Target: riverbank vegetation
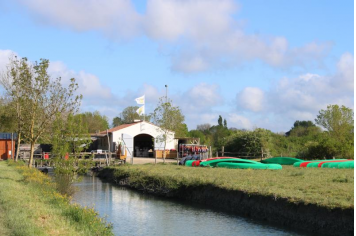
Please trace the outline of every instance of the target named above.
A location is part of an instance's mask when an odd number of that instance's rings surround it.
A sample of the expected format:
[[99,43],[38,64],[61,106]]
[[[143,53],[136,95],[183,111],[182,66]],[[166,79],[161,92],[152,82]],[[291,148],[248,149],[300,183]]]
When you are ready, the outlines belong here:
[[0,235],[112,235],[111,226],[91,208],[83,208],[76,204],[70,204],[70,198],[57,192],[53,183],[48,176],[35,169],[29,168],[20,163],[2,161],[0,165]]
[[354,175],[353,170],[346,169],[298,168],[284,165],[282,170],[256,170],[213,168],[195,168],[182,166],[178,166],[174,164],[156,165],[146,164],[148,165],[126,165],[108,169],[114,172],[115,182],[129,177],[130,186],[150,192],[174,192],[183,189],[189,189],[207,186],[211,186],[227,190],[240,191],[255,195],[270,196],[276,199],[283,198],[290,202],[301,204],[312,204],[330,209],[336,208],[349,209],[354,207]]

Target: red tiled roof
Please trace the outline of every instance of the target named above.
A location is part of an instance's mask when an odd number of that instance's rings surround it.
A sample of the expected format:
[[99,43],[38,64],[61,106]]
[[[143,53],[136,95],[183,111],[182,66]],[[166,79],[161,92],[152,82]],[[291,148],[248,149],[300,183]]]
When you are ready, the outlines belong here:
[[[136,123],[124,124],[111,128],[112,129],[108,129],[108,132],[113,132],[129,127],[136,124],[141,123],[139,122],[134,122]],[[106,129],[105,131],[101,131],[100,134],[106,134]]]

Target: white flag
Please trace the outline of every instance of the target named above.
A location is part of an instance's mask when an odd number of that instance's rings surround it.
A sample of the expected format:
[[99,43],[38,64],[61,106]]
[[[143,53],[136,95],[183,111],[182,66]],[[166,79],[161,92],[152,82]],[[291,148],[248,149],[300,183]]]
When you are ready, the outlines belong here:
[[145,106],[144,105],[142,106],[135,111],[140,115],[140,116],[144,114],[145,112]]
[[145,95],[144,95],[140,97],[135,99],[135,101],[138,103],[136,104],[144,105],[145,103]]

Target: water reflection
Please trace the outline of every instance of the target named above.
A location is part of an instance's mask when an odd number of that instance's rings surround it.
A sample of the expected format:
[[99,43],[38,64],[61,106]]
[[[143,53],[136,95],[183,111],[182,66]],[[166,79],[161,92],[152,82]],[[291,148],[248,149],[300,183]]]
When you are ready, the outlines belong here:
[[106,216],[108,221],[113,223],[113,228],[115,235],[180,235],[184,236],[193,235],[292,235],[298,235],[294,232],[289,232],[283,229],[278,229],[270,226],[262,225],[247,219],[215,211],[201,207],[161,198],[144,195],[128,189],[114,186],[108,183],[103,183],[99,178],[86,176],[81,183],[75,184],[78,189],[72,200],[83,206],[94,207],[102,217]]

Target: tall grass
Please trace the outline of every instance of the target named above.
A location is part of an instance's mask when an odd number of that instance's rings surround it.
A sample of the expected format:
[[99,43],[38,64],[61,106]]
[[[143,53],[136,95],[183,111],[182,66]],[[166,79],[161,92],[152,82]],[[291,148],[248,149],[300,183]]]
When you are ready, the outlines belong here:
[[126,165],[113,168],[116,178],[130,177],[130,184],[137,187],[154,188],[158,186],[162,189],[176,190],[182,187],[194,187],[210,185],[229,190],[237,190],[252,194],[256,194],[278,198],[284,198],[291,202],[307,204],[314,204],[330,208],[354,208],[354,170],[346,169],[298,168],[284,165],[282,170],[265,170],[237,169],[189,167],[167,164],[169,165]]
[[111,226],[103,219],[91,208],[82,208],[77,205],[70,203],[70,198],[57,192],[55,185],[49,177],[34,169],[30,169],[25,166],[9,162],[8,166],[6,162],[0,162],[0,218],[4,227],[4,235],[112,235]]

